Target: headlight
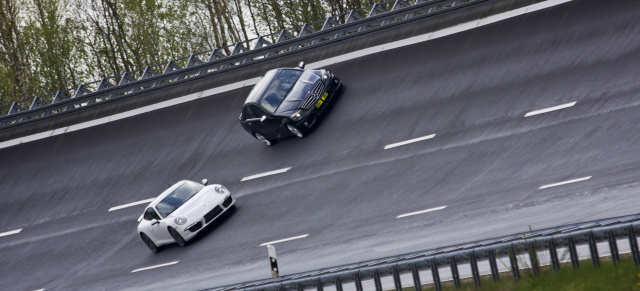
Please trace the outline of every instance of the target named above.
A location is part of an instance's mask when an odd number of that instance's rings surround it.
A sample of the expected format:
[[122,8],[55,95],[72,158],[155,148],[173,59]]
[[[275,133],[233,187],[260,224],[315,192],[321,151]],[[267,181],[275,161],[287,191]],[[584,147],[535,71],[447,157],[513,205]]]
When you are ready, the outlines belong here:
[[187,218],[183,217],[176,217],[174,220],[174,222],[178,225],[185,225],[183,224],[187,223]]
[[290,116],[290,119],[294,121],[297,121],[301,119],[302,117],[301,113],[303,112],[300,110],[297,111]]
[[329,73],[328,71],[324,71],[322,75],[322,79],[325,80],[329,77]]
[[225,187],[221,185],[216,185],[214,188],[215,191],[220,194],[224,194],[227,191]]

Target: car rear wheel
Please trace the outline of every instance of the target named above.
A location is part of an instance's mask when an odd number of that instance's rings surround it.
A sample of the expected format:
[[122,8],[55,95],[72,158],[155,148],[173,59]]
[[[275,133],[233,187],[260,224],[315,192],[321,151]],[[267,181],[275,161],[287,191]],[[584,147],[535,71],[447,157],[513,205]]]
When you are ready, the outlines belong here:
[[146,245],[150,250],[153,253],[158,253],[159,251],[159,246],[158,248],[155,244],[146,234],[142,233],[141,236],[141,238]]
[[174,228],[170,227],[169,226],[168,230],[173,239],[182,247],[185,247],[187,243],[184,239]]
[[264,143],[264,144],[268,146],[272,146],[274,142],[270,140],[263,135],[259,133],[255,133],[254,135],[256,138],[257,139]]
[[304,137],[304,134],[298,129],[294,126],[290,124],[288,124],[287,127],[293,134],[300,138]]

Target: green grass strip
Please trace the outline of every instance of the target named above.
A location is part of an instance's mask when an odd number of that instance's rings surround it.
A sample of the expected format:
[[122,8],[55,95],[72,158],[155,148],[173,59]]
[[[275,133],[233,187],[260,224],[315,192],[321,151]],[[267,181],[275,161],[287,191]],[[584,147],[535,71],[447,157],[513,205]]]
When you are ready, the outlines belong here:
[[[464,279],[460,289],[456,289],[451,281],[442,283],[442,289],[447,291],[460,290],[469,291],[474,290],[525,291],[545,291],[549,290],[572,291],[609,290],[613,291],[624,290],[633,290],[640,291],[640,268],[635,266],[632,259],[628,257],[621,258],[621,262],[616,267],[611,260],[601,260],[601,266],[597,270],[593,266],[590,259],[580,261],[580,268],[574,270],[570,264],[563,264],[559,271],[555,272],[548,266],[542,267],[541,275],[533,276],[526,270],[521,270],[521,280],[516,283],[510,273],[502,273],[499,282],[493,282],[490,275],[481,277],[481,288],[475,288],[472,279]],[[422,290],[427,291],[435,290],[432,284],[423,286]],[[403,291],[413,291],[415,288],[404,288]]]

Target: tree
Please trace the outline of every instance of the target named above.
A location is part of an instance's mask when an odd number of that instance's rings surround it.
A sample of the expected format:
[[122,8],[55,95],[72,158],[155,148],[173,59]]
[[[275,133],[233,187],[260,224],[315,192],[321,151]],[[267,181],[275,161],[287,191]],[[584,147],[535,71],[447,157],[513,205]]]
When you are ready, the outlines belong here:
[[77,85],[78,73],[71,65],[71,61],[75,59],[73,55],[77,49],[73,36],[73,20],[65,17],[60,11],[64,3],[56,0],[33,0],[33,10],[30,17],[30,33],[34,43],[34,54],[32,57],[34,74],[38,80],[38,84],[35,89],[39,92],[52,92]]
[[229,53],[228,46],[262,35],[272,34],[271,41],[275,41],[279,31],[306,23],[321,20],[331,15],[342,13],[381,1],[366,0],[184,0],[0,0],[0,105],[62,90],[104,78],[142,69],[147,66],[158,64],[217,48],[223,48]]
[[34,81],[31,74],[30,66],[31,66],[28,52],[31,46],[29,42],[29,38],[20,24],[25,20],[24,16],[18,13],[20,7],[25,6],[26,2],[18,0],[0,0],[0,46],[3,50],[0,50],[0,80],[0,99],[5,103],[8,101],[16,101],[28,98],[34,94],[33,85]]

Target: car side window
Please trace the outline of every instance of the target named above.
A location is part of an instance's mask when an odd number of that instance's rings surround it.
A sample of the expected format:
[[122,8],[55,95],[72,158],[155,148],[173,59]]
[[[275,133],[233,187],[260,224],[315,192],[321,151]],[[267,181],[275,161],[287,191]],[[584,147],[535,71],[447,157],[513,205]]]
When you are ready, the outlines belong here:
[[254,105],[246,105],[245,108],[244,115],[246,120],[247,119],[260,118],[264,115],[265,115],[263,111],[261,109]]
[[159,220],[160,220],[160,218],[153,208],[150,207],[145,210],[143,218],[146,220],[150,221],[154,219]]

